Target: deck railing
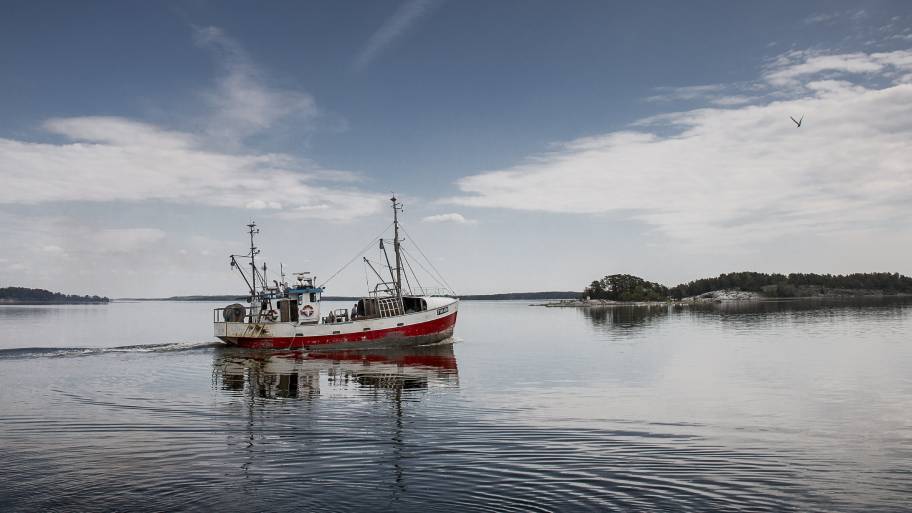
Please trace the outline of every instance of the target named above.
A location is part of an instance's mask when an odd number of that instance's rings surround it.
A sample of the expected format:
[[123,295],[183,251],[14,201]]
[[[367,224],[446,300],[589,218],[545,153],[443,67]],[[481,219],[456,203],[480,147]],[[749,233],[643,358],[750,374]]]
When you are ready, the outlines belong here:
[[[412,287],[403,289],[403,295],[432,296],[454,296],[453,290],[442,287]],[[369,292],[369,296],[373,298],[378,298],[395,295],[395,283],[389,282],[382,282],[375,285],[374,290]]]
[[434,288],[422,287],[413,287],[411,290],[414,295],[433,296],[454,296],[453,292],[449,289],[441,287]]
[[[253,322],[253,318],[257,317],[252,306],[244,306],[244,316],[242,322]],[[217,308],[213,310],[213,322],[227,322],[224,317],[223,313],[226,308]]]
[[395,296],[396,287],[394,282],[380,282],[375,285],[374,290],[369,292],[369,296],[374,298],[378,298],[388,296]]

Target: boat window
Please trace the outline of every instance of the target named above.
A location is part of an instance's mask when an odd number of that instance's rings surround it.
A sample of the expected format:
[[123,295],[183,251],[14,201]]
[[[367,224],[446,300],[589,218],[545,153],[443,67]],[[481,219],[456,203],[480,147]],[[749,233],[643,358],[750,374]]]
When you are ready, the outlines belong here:
[[402,299],[404,308],[406,313],[426,311],[427,309],[426,301],[424,299],[417,297],[403,297]]
[[358,301],[358,318],[375,318],[379,316],[379,312],[377,299],[373,298],[365,298]]
[[316,293],[312,293],[314,292],[310,293],[310,301],[311,303],[316,302]]

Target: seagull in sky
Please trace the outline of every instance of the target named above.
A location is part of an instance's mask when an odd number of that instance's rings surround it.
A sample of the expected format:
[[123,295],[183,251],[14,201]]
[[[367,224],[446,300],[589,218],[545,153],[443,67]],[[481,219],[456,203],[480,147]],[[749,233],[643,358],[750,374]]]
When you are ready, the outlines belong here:
[[799,120],[795,120],[794,118],[790,116],[790,119],[797,125],[796,128],[800,128],[803,120],[803,114]]

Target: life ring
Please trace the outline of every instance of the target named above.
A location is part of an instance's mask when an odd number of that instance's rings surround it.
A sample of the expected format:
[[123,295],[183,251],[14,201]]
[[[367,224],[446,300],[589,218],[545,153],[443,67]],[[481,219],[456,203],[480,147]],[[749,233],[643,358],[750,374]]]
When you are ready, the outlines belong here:
[[273,309],[269,309],[264,315],[265,319],[269,321],[274,321],[276,320],[278,316],[278,312]]
[[313,314],[314,310],[312,306],[310,305],[305,305],[300,311],[301,314],[305,317],[311,317]]

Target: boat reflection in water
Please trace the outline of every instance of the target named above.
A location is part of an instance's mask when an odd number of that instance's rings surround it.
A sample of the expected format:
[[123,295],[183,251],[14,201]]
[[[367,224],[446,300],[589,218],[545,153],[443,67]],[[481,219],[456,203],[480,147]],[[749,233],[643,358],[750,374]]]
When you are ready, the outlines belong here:
[[[219,451],[229,474],[237,478],[238,490],[246,500],[260,495],[259,483],[287,483],[278,494],[270,493],[268,499],[297,504],[306,501],[304,509],[360,511],[364,504],[387,504],[397,502],[411,484],[421,485],[417,478],[409,475],[409,446],[421,447],[423,437],[436,436],[445,425],[444,414],[449,412],[445,399],[428,392],[458,387],[457,365],[452,342],[408,348],[321,352],[290,351],[280,352],[227,347],[216,350],[213,365],[213,384],[228,400],[220,400],[225,444]],[[371,483],[351,493],[352,481]]]
[[317,352],[291,351],[282,352],[227,348],[217,352],[213,370],[215,383],[222,390],[254,397],[270,399],[287,398],[314,398],[329,392],[335,393],[341,390],[383,389],[396,391],[458,386],[458,371],[451,341],[438,344],[408,348]]

